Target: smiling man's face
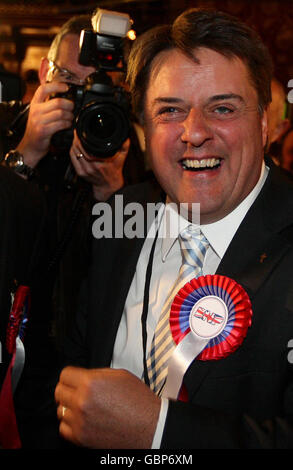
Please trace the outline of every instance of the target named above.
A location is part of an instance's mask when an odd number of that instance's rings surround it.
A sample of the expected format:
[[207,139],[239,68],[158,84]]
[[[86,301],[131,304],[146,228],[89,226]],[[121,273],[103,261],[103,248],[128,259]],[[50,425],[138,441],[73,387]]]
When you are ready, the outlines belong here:
[[267,124],[266,111],[261,115],[259,111],[257,93],[251,82],[246,65],[239,58],[228,58],[208,48],[201,48],[195,51],[196,62],[176,49],[162,52],[155,58],[151,72],[144,105],[145,133],[147,150],[155,175],[173,203],[200,203],[201,213],[201,223],[210,223],[222,218],[232,211],[251,191],[259,179],[263,158],[263,151],[267,136]]

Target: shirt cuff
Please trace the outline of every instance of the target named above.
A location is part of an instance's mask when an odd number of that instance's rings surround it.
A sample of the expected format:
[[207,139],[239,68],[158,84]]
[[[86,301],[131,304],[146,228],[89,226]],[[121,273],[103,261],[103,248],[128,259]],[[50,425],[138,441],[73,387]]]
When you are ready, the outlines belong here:
[[166,418],[167,413],[169,404],[169,400],[166,398],[161,398],[161,406],[158,420],[156,430],[154,435],[152,444],[151,449],[160,449],[161,444],[162,436],[164,430]]

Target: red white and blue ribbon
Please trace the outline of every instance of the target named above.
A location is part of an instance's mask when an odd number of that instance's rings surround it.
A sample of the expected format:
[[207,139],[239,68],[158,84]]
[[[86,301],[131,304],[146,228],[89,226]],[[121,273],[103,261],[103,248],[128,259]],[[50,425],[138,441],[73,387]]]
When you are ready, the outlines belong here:
[[16,420],[13,396],[23,369],[25,360],[25,352],[23,342],[30,306],[30,289],[26,286],[19,286],[12,298],[12,306],[9,317],[6,335],[6,348],[8,353],[12,355],[0,393],[0,447],[7,449],[16,449],[21,447],[21,443]]
[[168,364],[168,378],[162,395],[169,398],[177,399],[181,388],[183,378],[186,371],[195,358],[202,361],[213,360],[218,360],[231,354],[242,344],[252,320],[252,311],[250,299],[244,288],[229,277],[218,275],[208,275],[193,279],[182,287],[175,297],[171,307],[170,316],[170,326],[173,339],[176,345]]

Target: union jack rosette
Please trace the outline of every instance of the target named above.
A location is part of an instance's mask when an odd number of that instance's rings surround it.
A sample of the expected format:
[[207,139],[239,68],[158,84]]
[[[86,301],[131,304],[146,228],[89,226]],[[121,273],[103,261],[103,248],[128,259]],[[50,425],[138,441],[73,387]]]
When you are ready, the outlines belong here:
[[232,279],[221,275],[208,275],[193,279],[181,288],[174,299],[171,307],[170,316],[170,326],[174,342],[178,345],[189,332],[196,338],[208,342],[197,356],[197,359],[204,361],[209,360],[218,360],[227,356],[236,350],[242,343],[246,336],[248,327],[251,325],[252,315],[252,309],[250,300],[248,295],[241,285],[237,283]]

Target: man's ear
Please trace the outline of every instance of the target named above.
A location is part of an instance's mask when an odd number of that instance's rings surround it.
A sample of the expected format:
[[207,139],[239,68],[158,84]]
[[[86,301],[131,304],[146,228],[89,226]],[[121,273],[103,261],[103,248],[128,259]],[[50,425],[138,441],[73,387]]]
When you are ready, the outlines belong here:
[[275,130],[274,134],[273,132],[273,136],[272,140],[274,141],[277,141],[281,139],[282,137],[287,131],[290,127],[291,125],[290,120],[286,118],[281,121]]
[[41,62],[38,73],[40,82],[42,84],[46,83],[47,79],[47,75],[49,70],[49,62],[47,58],[45,57],[44,56],[41,60]]

